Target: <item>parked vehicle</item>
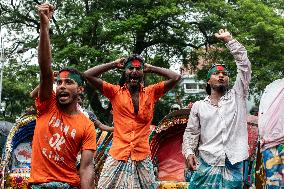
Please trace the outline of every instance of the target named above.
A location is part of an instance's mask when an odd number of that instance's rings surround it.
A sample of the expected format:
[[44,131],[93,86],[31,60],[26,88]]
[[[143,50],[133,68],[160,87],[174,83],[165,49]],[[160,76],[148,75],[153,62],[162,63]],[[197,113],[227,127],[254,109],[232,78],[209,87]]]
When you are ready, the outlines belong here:
[[155,169],[156,175],[158,180],[161,181],[161,187],[164,189],[171,188],[177,188],[181,189],[183,188],[187,189],[189,185],[189,182],[186,182],[186,176],[187,170],[185,164],[185,159],[182,153],[182,148],[183,136],[185,129],[187,125],[188,119],[190,113],[190,109],[179,109],[181,110],[176,110],[170,113],[162,119],[158,126],[157,125],[151,133],[149,138],[150,142],[151,155]]
[[32,139],[35,126],[35,122],[36,116],[33,114],[27,114],[29,115],[24,115],[18,119],[10,131],[7,137],[2,160],[1,165],[2,172],[4,179],[2,180],[4,187],[8,189],[19,189],[17,188],[25,189],[27,188],[27,184],[30,173],[30,168],[32,148]]

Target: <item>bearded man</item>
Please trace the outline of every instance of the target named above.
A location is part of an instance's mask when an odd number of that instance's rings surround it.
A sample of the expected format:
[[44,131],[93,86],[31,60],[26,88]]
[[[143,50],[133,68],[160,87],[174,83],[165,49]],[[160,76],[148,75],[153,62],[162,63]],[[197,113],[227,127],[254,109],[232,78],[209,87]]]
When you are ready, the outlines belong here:
[[[153,165],[150,159],[150,150],[148,138],[150,130],[150,125],[152,121],[155,103],[163,95],[177,84],[181,77],[180,75],[168,69],[158,67],[147,64],[145,64],[143,59],[139,55],[135,54],[125,59],[119,59],[115,61],[97,66],[86,71],[85,75],[88,80],[95,89],[99,89],[100,92],[110,100],[113,108],[113,117],[114,123],[113,142],[110,151],[110,156],[107,158],[100,176],[98,185],[98,189],[108,189],[119,188],[132,189],[136,188],[151,189],[157,188],[159,184],[155,180]],[[116,68],[120,68],[125,69],[119,85],[114,85],[106,82],[100,79],[99,75],[107,71]],[[145,87],[143,78],[145,73],[149,72],[158,74],[169,79],[164,81]]]
[[[251,65],[245,49],[239,42],[234,39],[228,31],[222,29],[214,35],[224,42],[234,57],[237,67],[237,76],[233,88],[229,90],[229,74],[225,65],[215,64],[209,69],[207,77],[207,85],[206,90],[208,95],[205,99],[194,103],[190,114],[188,124],[183,137],[183,153],[186,159],[188,168],[194,171],[190,183],[190,188],[224,188],[228,189],[233,188],[242,188],[242,184],[243,180],[242,176],[243,160],[248,159],[248,138],[246,120],[246,101],[248,92],[248,88],[251,77]],[[198,159],[195,153],[198,149],[199,155]]]

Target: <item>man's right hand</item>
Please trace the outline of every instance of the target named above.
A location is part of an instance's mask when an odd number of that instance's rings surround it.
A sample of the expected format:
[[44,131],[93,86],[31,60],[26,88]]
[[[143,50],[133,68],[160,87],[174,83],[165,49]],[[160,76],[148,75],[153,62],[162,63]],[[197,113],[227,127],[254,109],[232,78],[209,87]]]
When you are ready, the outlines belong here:
[[197,169],[198,162],[197,157],[193,154],[192,154],[188,156],[186,160],[186,166],[187,166],[189,170],[194,171]]
[[116,59],[113,63],[115,64],[115,68],[121,69],[124,68],[124,64],[125,58],[119,58],[121,59]]
[[50,18],[51,19],[54,12],[54,6],[50,5],[52,4],[45,3],[43,4],[42,4],[38,6],[37,7],[40,18],[41,24],[42,25],[48,26],[49,22]]

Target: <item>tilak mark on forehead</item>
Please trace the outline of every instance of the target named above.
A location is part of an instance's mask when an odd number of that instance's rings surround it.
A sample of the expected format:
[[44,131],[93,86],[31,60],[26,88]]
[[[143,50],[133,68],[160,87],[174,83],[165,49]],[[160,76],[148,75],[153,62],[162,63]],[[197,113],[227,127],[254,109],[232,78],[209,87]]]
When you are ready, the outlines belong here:
[[72,72],[67,71],[63,71],[61,72],[60,72],[57,78],[58,79],[69,78],[75,81],[76,83],[77,81],[77,84],[81,86],[83,85],[83,81],[80,76],[80,75],[77,74]]
[[126,69],[127,69],[133,66],[134,67],[141,67],[141,69],[144,69],[144,63],[138,60],[139,59],[136,59],[132,60],[126,63],[125,68]]
[[212,74],[220,71],[221,72],[226,72],[228,74],[229,73],[225,66],[221,65],[217,65],[215,66],[210,69],[209,70],[207,75],[207,79],[209,80]]

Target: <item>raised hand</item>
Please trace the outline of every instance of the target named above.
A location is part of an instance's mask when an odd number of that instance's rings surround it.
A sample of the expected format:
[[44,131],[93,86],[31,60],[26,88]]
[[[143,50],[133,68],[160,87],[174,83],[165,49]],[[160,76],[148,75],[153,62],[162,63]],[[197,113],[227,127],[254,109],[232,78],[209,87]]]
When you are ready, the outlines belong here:
[[121,59],[117,59],[112,63],[114,63],[116,68],[120,69],[124,68],[124,64],[125,58],[119,58]]
[[151,71],[151,65],[146,63],[144,64],[144,68],[143,72],[146,73],[150,73]]
[[226,43],[233,39],[231,34],[226,30],[228,29],[220,29],[218,33],[215,33],[215,37],[225,42]]
[[40,18],[41,24],[46,25],[50,24],[49,23],[50,18],[51,19],[54,12],[54,6],[52,6],[52,5],[48,3],[43,3],[45,4],[42,4],[38,6],[37,7]]

